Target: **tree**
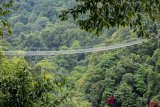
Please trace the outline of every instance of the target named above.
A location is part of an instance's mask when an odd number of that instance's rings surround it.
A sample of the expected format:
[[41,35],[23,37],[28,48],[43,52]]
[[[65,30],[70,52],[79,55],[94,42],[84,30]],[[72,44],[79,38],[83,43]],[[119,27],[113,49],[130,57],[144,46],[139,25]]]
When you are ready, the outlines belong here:
[[[160,1],[158,0],[133,0],[87,0],[75,0],[78,2],[77,3],[74,7],[67,10],[63,10],[61,15],[60,16],[61,20],[64,20],[68,18],[69,14],[71,14],[75,20],[76,18],[79,25],[79,26],[87,31],[96,31],[96,35],[97,34],[102,31],[104,27],[111,28],[109,27],[129,26],[137,31],[138,35],[140,36],[144,36],[144,35],[148,36],[148,27],[149,23],[145,21],[147,20],[152,22],[156,22],[159,20],[160,16]],[[81,14],[87,17],[84,18],[80,18],[80,16]]]
[[66,99],[68,93],[65,86],[66,80],[63,76],[49,72],[47,72],[42,69],[42,65],[39,65],[39,70],[37,65],[36,69],[32,69],[26,61],[22,58],[17,58],[15,57],[11,59],[4,58],[2,62],[3,63],[0,63],[0,102],[1,107],[41,107],[45,106],[50,107],[54,107],[62,102]]
[[77,49],[80,48],[80,42],[78,40],[74,40],[76,41],[73,41],[72,45],[73,49]]
[[132,90],[131,86],[130,86],[124,82],[124,83],[121,84],[118,88],[115,93],[115,95],[118,100],[118,102],[121,102],[122,103],[122,107],[136,107],[135,103],[136,99],[137,101],[135,93],[132,92]]
[[0,36],[4,37],[2,36],[6,34],[11,34],[12,33],[11,26],[7,20],[6,19],[6,15],[10,14],[11,10],[11,9],[13,6],[13,0],[1,0],[0,3]]
[[47,23],[48,21],[49,23],[49,19],[46,17],[41,17],[36,20],[37,29],[44,29],[46,27]]

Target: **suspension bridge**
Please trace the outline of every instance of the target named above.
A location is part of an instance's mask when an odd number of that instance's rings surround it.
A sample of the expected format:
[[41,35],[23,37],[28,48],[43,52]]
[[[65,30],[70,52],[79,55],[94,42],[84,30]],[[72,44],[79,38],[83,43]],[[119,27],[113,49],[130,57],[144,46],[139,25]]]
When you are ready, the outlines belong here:
[[143,39],[139,39],[137,40],[131,41],[129,42],[116,44],[114,45],[104,46],[91,48],[83,49],[77,49],[67,50],[51,51],[4,51],[4,54],[7,56],[50,56],[63,55],[76,54],[85,53],[98,52],[103,51],[107,51],[120,48],[124,48],[126,47],[135,45],[140,44],[145,41]]

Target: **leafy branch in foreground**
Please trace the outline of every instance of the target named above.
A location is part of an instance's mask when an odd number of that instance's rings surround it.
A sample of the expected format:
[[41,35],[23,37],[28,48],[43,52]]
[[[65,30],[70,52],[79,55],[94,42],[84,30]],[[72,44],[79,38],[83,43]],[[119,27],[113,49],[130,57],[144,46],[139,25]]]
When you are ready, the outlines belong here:
[[[83,29],[90,32],[94,32],[97,34],[99,34],[103,29],[105,27],[109,29],[110,27],[129,26],[133,29],[138,33],[138,36],[144,36],[148,37],[149,35],[149,28],[150,22],[155,23],[153,22],[158,22],[160,18],[160,1],[158,0],[75,0],[77,1],[77,5],[76,5],[72,8],[67,10],[63,10],[60,16],[61,20],[67,20],[69,15],[72,15],[75,20],[77,20],[78,25]],[[80,18],[80,15],[84,15],[86,17],[84,18]]]
[[10,24],[6,19],[6,15],[7,15],[11,13],[11,10],[13,6],[14,1],[12,0],[1,0],[0,3],[0,36],[2,36],[2,37],[6,34],[12,34],[12,28]]

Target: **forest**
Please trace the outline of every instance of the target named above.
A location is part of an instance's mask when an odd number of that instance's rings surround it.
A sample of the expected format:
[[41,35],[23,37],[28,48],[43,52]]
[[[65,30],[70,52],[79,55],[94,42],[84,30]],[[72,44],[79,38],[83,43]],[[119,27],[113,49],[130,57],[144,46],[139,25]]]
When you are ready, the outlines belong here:
[[[74,8],[73,6],[77,4],[76,0],[15,0],[13,5],[5,5],[0,1],[0,26],[0,107],[160,107],[160,99],[160,25],[159,21],[155,22],[144,18],[143,21],[147,23],[148,28],[147,41],[140,44],[115,50],[91,53],[85,53],[69,55],[45,56],[6,56],[5,51],[15,50],[18,51],[37,51],[52,50],[56,51],[60,50],[81,49],[85,49],[94,47],[107,46],[119,43],[125,43],[137,39],[144,38],[143,36],[139,36],[130,26],[119,26],[121,27],[114,26],[97,33],[88,31],[82,26],[79,26],[71,15],[68,15],[68,20],[61,20],[60,17],[62,11],[70,8]],[[116,106],[109,103],[106,100],[112,97],[116,98]],[[9,33],[3,33],[5,30],[3,26],[7,27]],[[86,16],[82,14],[78,17],[83,20]],[[7,8],[12,8],[10,12],[5,9]],[[7,11],[3,13],[3,8]],[[145,33],[140,31],[137,33]],[[153,102],[155,104],[148,105]]]

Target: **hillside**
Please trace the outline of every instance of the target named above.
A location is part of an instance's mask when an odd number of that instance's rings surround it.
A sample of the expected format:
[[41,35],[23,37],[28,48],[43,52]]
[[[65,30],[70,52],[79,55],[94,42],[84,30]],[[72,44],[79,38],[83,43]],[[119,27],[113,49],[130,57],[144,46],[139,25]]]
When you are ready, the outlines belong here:
[[[23,56],[19,57],[17,56],[11,57],[3,55],[3,51],[8,50],[25,50],[23,51],[50,50],[55,51],[59,50],[82,49],[95,47],[106,46],[133,40],[137,37],[136,33],[128,27],[123,27],[106,29],[98,36],[93,33],[89,33],[80,29],[75,21],[71,18],[67,21],[60,21],[59,16],[61,10],[72,7],[76,2],[73,0],[16,0],[15,6],[16,8],[7,18],[10,22],[13,28],[13,35],[7,36],[0,40],[0,50],[0,107],[45,107],[110,107],[105,101],[109,98],[113,96],[116,98],[117,103],[117,107],[148,107],[147,102],[159,102],[160,98],[160,38],[160,30],[159,23],[152,23],[150,26],[150,32],[152,36],[148,40],[148,41],[142,44],[115,50],[92,53],[85,53],[69,55],[47,56]],[[158,30],[158,33],[154,31],[155,25]]]

